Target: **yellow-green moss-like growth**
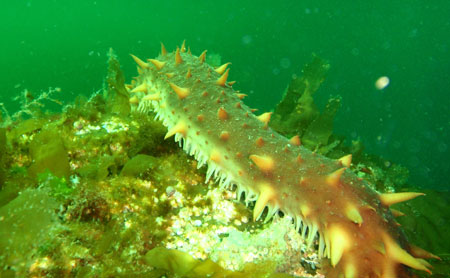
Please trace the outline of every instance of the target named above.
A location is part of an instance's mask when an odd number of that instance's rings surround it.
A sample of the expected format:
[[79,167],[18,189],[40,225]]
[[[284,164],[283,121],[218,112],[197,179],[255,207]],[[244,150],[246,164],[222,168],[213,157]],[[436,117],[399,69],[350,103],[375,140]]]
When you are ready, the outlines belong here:
[[51,126],[46,129],[42,130],[38,133],[30,144],[30,154],[34,162],[29,166],[28,172],[31,177],[37,177],[37,175],[44,172],[48,169],[53,174],[58,177],[64,177],[68,178],[70,170],[68,155],[62,140],[61,135],[56,126]]

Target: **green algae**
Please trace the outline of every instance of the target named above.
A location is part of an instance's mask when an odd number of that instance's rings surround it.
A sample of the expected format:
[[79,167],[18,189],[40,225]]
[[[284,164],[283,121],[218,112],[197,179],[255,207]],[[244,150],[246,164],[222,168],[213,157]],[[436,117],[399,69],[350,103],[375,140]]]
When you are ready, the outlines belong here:
[[92,159],[91,163],[86,164],[76,170],[76,173],[85,178],[97,180],[101,180],[106,178],[109,175],[116,172],[115,169],[117,168],[114,159],[114,157],[106,154]]
[[122,116],[127,116],[130,112],[131,109],[129,101],[129,94],[125,87],[125,78],[120,68],[120,64],[117,57],[111,48],[108,53],[108,72],[106,80],[107,82],[106,94],[107,102],[107,110],[112,113]]
[[9,140],[13,140],[19,137],[19,136],[31,133],[39,129],[45,124],[47,120],[44,118],[31,118],[24,121],[20,121],[20,122],[13,126],[12,130],[7,133],[8,139]]
[[68,183],[65,177],[61,177],[56,176],[48,170],[44,172],[37,175],[37,179],[40,187],[42,188],[46,188],[49,190],[48,194],[56,199],[61,200],[65,200],[70,198],[74,190]]
[[[319,115],[309,124],[301,138],[304,145],[309,148],[314,148],[318,146],[329,146],[330,144],[330,138],[333,133],[333,122],[336,114],[338,110],[341,106],[341,97],[335,98],[330,98],[325,108],[324,112]],[[330,147],[326,150],[319,151],[322,153],[328,153],[331,149]]]
[[157,247],[149,251],[148,251],[144,258],[145,262],[158,270],[162,270],[164,274],[170,277],[199,278],[242,278],[240,277],[257,278],[263,277],[272,278],[288,278],[293,276],[287,274],[275,273],[275,264],[266,261],[264,264],[247,264],[243,271],[232,271],[224,269],[220,265],[209,259],[205,260],[201,260],[195,259],[187,253],[177,250],[172,250],[162,247]]
[[326,61],[315,55],[314,54],[311,62],[304,66],[301,77],[294,76],[284,94],[282,99],[279,104],[276,105],[270,124],[274,129],[288,136],[298,135],[302,136],[307,128],[320,114],[318,109],[314,102],[313,95],[315,94],[326,77],[330,66]]
[[6,177],[6,160],[7,146],[6,131],[4,128],[0,128],[0,189],[2,189],[4,181],[5,181]]
[[[400,223],[409,241],[433,253],[441,258],[441,260],[433,260],[433,273],[432,277],[441,278],[446,278],[450,272],[450,242],[447,237],[450,233],[450,210],[447,208],[450,201],[450,194],[447,192],[438,192],[431,190],[426,190],[422,189],[421,191],[426,194],[426,197],[413,199],[414,200],[393,205],[393,207],[406,215],[395,219]],[[430,277],[418,272],[415,274],[419,277]],[[401,191],[411,191],[416,189],[409,188],[405,188]]]
[[69,178],[70,170],[68,155],[67,151],[61,138],[61,134],[56,127],[50,126],[48,128],[40,131],[34,138],[29,145],[31,159],[32,157],[33,162],[28,169],[28,172],[31,177],[37,177],[37,175],[46,171],[47,170],[51,171],[55,176]]
[[156,162],[157,164],[157,159],[154,157],[148,155],[140,154],[127,161],[127,162],[123,167],[120,173],[121,176],[127,176],[138,177],[143,175],[146,171],[150,170],[155,167]]
[[[41,245],[51,239],[57,227],[58,220],[55,211],[57,207],[57,202],[51,198],[46,190],[29,188],[25,190],[16,198],[4,206],[0,207],[0,217],[3,221],[0,221],[0,242],[1,266],[10,265],[15,265],[21,269],[24,265],[30,266],[33,259]],[[23,270],[16,273],[16,275],[25,277]],[[1,267],[0,273],[6,268]]]

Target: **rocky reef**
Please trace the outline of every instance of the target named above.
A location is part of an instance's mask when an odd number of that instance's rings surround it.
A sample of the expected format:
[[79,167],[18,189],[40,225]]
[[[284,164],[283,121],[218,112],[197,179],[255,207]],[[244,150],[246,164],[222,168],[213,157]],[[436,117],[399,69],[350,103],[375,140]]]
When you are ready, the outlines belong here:
[[[58,88],[51,88],[35,97],[28,90],[21,93],[21,110],[11,115],[4,110],[0,128],[0,277],[260,277],[324,277],[316,250],[318,242],[309,247],[292,225],[292,219],[280,214],[267,223],[252,220],[251,208],[253,203],[246,204],[236,199],[236,191],[221,191],[212,181],[205,183],[205,170],[197,167],[198,162],[184,153],[174,142],[164,140],[165,128],[153,119],[155,115],[140,113],[130,93],[117,58],[111,50],[109,54],[108,67],[104,88],[87,98],[80,95],[72,103],[64,105],[58,100],[58,94],[65,93]],[[333,134],[333,119],[341,104],[340,97],[331,98],[323,112],[315,106],[313,96],[325,79],[329,64],[315,55],[311,62],[305,66],[301,76],[293,79],[279,105],[275,108],[271,127],[287,137],[297,133],[308,148],[335,158],[350,153],[354,156],[352,171],[369,180],[376,190],[400,191],[407,186],[408,171],[403,167],[364,152],[362,142],[354,142],[349,146],[344,144],[344,137]],[[397,208],[417,218],[399,219],[411,241],[426,247],[444,259],[441,264],[437,264],[434,277],[444,277],[448,270],[448,242],[445,238],[450,218],[445,205],[449,201],[442,195],[430,192],[428,197]],[[61,111],[48,112],[44,109],[47,102],[61,105]],[[422,233],[413,233],[418,229],[423,229]]]

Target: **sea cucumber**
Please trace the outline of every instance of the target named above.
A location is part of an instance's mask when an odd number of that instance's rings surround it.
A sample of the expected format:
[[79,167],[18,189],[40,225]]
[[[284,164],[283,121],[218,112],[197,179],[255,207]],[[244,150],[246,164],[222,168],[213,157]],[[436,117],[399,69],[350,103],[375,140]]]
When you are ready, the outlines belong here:
[[254,115],[251,109],[241,101],[246,95],[232,89],[232,82],[227,81],[229,70],[227,63],[215,69],[205,62],[206,50],[198,57],[188,52],[184,44],[169,54],[162,44],[160,56],[146,62],[132,55],[138,66],[139,75],[133,84],[131,101],[139,105],[139,109],[145,111],[151,109],[169,130],[164,138],[174,137],[187,153],[195,157],[199,167],[206,164],[208,168],[206,179],[215,178],[223,188],[236,185],[238,198],[244,198],[246,203],[255,201],[253,216],[256,222],[265,211],[266,219],[270,219],[279,210],[293,218],[295,226],[310,245],[317,239],[319,256],[330,259],[326,277],[382,277],[386,278],[411,277],[406,266],[431,273],[429,269],[430,265],[421,258],[431,258],[436,256],[407,243],[396,222],[389,206],[395,203],[411,199],[423,194],[414,192],[381,194],[371,189],[367,182],[354,175],[348,168],[351,163],[351,154],[338,160],[330,159],[310,151],[302,146],[298,136],[288,139],[268,127],[271,113],[264,113],[259,116]]

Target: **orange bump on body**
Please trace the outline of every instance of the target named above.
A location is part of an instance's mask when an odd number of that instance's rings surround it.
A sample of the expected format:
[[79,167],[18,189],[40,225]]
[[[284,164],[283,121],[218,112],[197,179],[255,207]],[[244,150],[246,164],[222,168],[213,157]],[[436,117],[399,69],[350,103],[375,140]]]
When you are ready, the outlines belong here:
[[346,167],[350,167],[352,159],[352,155],[350,154],[345,156],[344,156],[339,159],[338,161],[340,162],[342,166]]
[[356,207],[356,206],[353,205],[349,203],[345,209],[345,213],[348,219],[353,222],[361,226],[361,225],[363,222],[362,216],[361,215]]
[[220,162],[221,158],[220,152],[214,149],[214,150],[211,151],[210,160],[215,162],[218,163]]
[[157,101],[161,100],[161,98],[160,93],[153,93],[155,94],[150,94],[143,97],[142,100],[147,101]]
[[179,122],[171,128],[169,129],[164,138],[165,139],[166,139],[178,133],[183,134],[181,135],[186,136],[187,128],[186,124],[183,122],[181,121]]
[[410,248],[411,254],[418,258],[429,259],[434,259],[441,260],[441,258],[419,247],[414,245],[410,244]]
[[330,240],[331,247],[331,263],[333,267],[337,265],[345,251],[347,250],[351,243],[351,241],[348,235],[345,231],[345,229],[340,226],[336,224],[329,228],[328,232]]
[[300,180],[300,182],[299,182],[301,186],[303,186],[307,185],[307,178],[303,177],[301,177]]
[[149,68],[149,64],[143,61],[134,55],[132,54],[130,54],[134,60],[139,66],[140,68],[145,69]]
[[204,63],[206,59],[206,55],[207,51],[206,49],[205,52],[204,50],[198,58],[201,63]]
[[183,88],[178,86],[173,83],[169,83],[169,84],[175,93],[178,95],[179,99],[183,99],[188,96],[190,92],[189,88]]
[[148,59],[148,61],[152,63],[158,70],[161,70],[163,68],[166,63],[167,62],[163,62],[155,59]]
[[263,124],[264,122],[264,128],[267,128],[269,122],[272,114],[272,112],[267,112],[262,114],[258,116],[257,115],[258,120],[260,120]]
[[224,73],[228,65],[232,63],[229,62],[227,63],[226,63],[222,65],[215,69],[216,72],[221,75]]
[[264,146],[264,142],[265,143],[262,137],[258,137],[256,140],[256,142],[255,142],[258,147],[260,147]]
[[402,192],[398,193],[388,193],[380,194],[379,197],[381,201],[384,205],[389,206],[398,203],[410,200],[419,196],[421,196],[425,195],[424,193],[410,192]]
[[228,117],[229,117],[227,112],[226,111],[223,107],[221,107],[218,109],[218,113],[217,114],[219,119],[224,120],[228,119]]
[[192,77],[191,69],[189,68],[186,74],[186,79],[190,78],[191,77]]
[[253,210],[253,217],[254,221],[258,220],[262,213],[265,207],[265,206],[269,204],[269,201],[274,200],[275,196],[276,196],[276,192],[273,187],[273,186],[267,183],[263,183],[258,185],[259,191],[259,196],[255,204],[255,206]]
[[161,41],[161,55],[165,56],[167,53],[167,51],[163,43]]
[[229,72],[229,69],[227,69],[223,75],[217,79],[216,84],[220,86],[225,86],[228,76]]
[[301,145],[300,137],[297,135],[294,136],[289,140],[292,145],[299,146]]
[[220,135],[220,139],[224,141],[227,141],[228,140],[230,135],[229,136],[229,132],[225,131],[222,131]]
[[398,210],[391,208],[390,209],[390,210],[394,217],[400,217],[405,215],[404,213]]
[[386,252],[389,256],[392,259],[398,262],[408,266],[416,269],[425,271],[431,274],[431,272],[424,264],[421,260],[413,257],[398,245],[390,236],[385,233],[384,232],[383,238],[384,244],[386,248]]
[[185,47],[186,40],[183,40],[183,43],[182,43],[180,51],[183,53],[186,52],[186,45]]
[[131,93],[144,92],[146,93],[148,89],[147,84],[145,83],[143,83],[133,89],[132,91],[131,89]]
[[129,103],[134,105],[139,104],[139,100],[137,96],[134,96],[129,99]]
[[304,217],[307,218],[311,215],[311,209],[308,205],[304,204],[303,203],[300,207],[301,212]]
[[177,64],[177,65],[182,63],[183,62],[182,58],[180,54],[180,50],[177,46],[177,49],[175,55],[175,64]]
[[341,168],[333,172],[326,177],[326,183],[331,186],[336,186],[339,184],[340,180],[341,177],[345,170],[345,168]]
[[243,99],[247,96],[249,95],[241,93],[236,93],[236,96],[240,99],[242,100]]
[[274,162],[272,158],[268,156],[250,155],[249,157],[255,164],[258,168],[264,172],[270,172],[274,170]]

